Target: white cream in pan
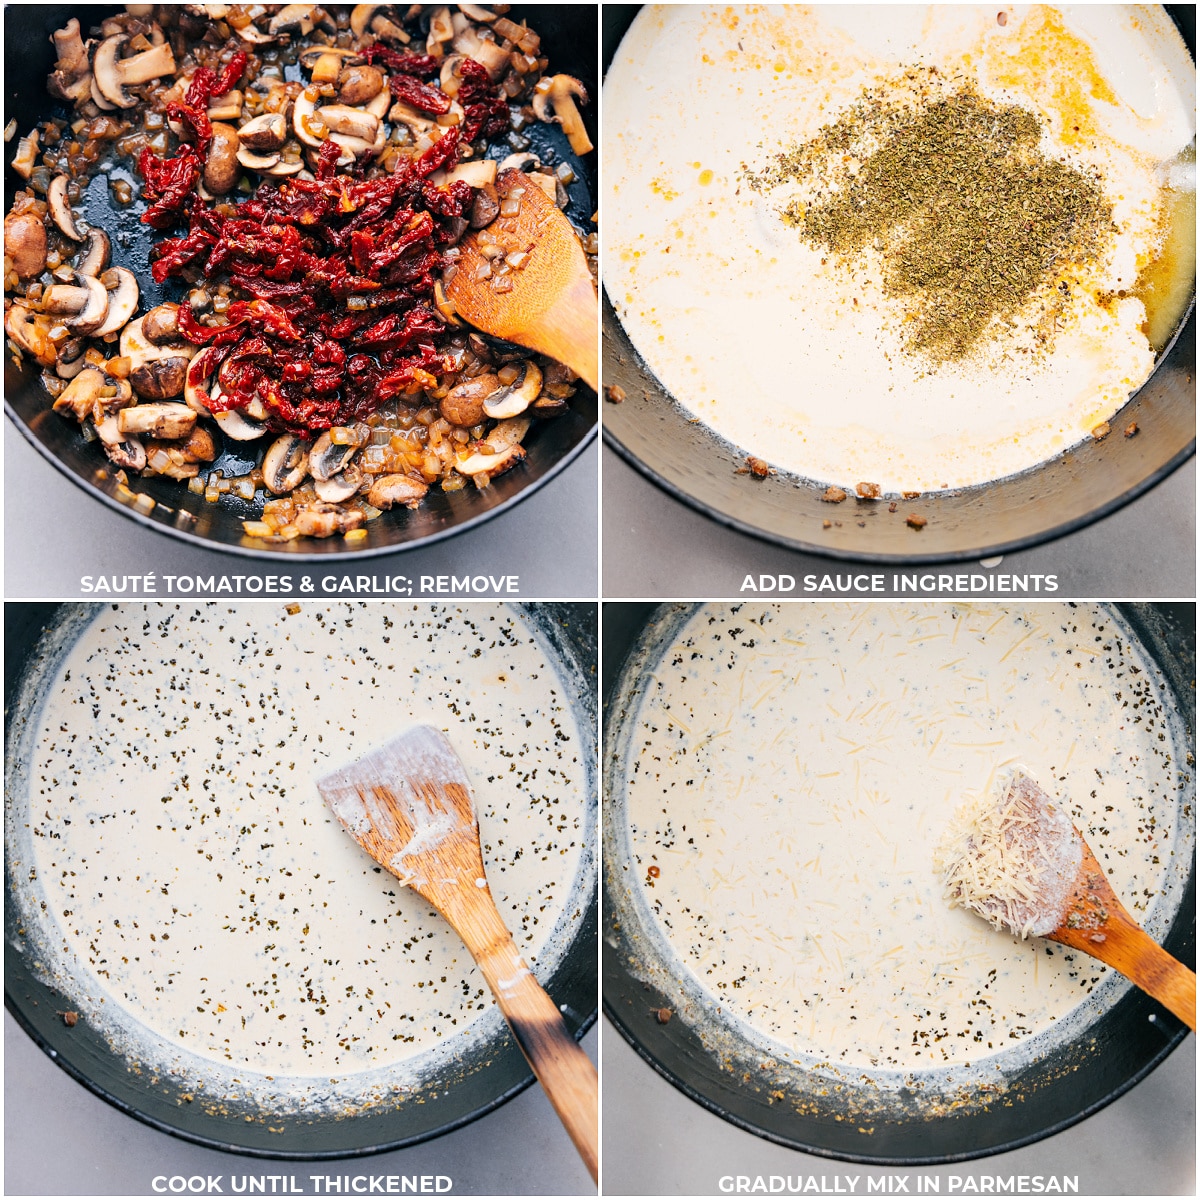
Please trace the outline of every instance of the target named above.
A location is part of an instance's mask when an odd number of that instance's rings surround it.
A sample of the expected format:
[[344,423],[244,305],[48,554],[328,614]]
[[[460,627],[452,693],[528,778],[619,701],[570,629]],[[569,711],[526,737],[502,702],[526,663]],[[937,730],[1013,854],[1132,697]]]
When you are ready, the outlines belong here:
[[569,942],[578,909],[578,878],[588,867],[588,741],[576,727],[569,694],[543,645],[515,613],[500,605],[448,606],[277,604],[185,606],[119,605],[101,612],[71,647],[52,681],[32,739],[26,796],[9,796],[10,849],[29,882],[31,919],[46,969],[80,1010],[133,1056],[161,1068],[196,1069],[195,1059],[226,1068],[236,1079],[298,1080],[292,1100],[315,1103],[324,1087],[351,1094],[384,1068],[390,1085],[407,1079],[402,1068],[456,1039],[457,1048],[500,1027],[489,991],[456,934],[414,894],[377,868],[325,808],[314,781],[418,721],[444,728],[473,780],[488,881],[521,953],[545,980]]
[[630,880],[673,974],[707,1006],[788,1053],[854,1069],[911,1071],[979,1062],[1040,1033],[1091,1000],[1107,973],[1096,961],[1040,940],[1023,942],[946,903],[933,863],[934,847],[962,798],[992,789],[999,774],[1022,762],[1066,806],[1134,917],[1163,932],[1178,901],[1176,857],[1190,854],[1178,811],[1185,748],[1157,672],[1111,614],[1067,606],[789,605],[701,606],[675,631],[639,688],[641,698],[623,744]]
[[[975,485],[1033,467],[1077,443],[1114,415],[1151,372],[1155,359],[1137,284],[1150,264],[1162,261],[1164,223],[1174,211],[1191,247],[1174,261],[1174,300],[1161,300],[1168,332],[1194,286],[1194,166],[1167,167],[1194,138],[1194,66],[1163,10],[1129,6],[765,6],[664,5],[643,7],[618,50],[605,82],[604,178],[608,199],[604,254],[605,286],[622,324],[651,371],[680,403],[731,445],[806,478],[851,488],[865,480],[892,492]],[[834,121],[869,87],[917,65],[960,76],[996,104],[1014,104],[1039,115],[1047,155],[1100,176],[1118,230],[1104,259],[1088,270],[1056,334],[1052,352],[1034,358],[1002,341],[973,357],[935,369],[905,351],[905,329],[870,257],[849,270],[827,251],[806,244],[778,215],[792,197],[787,186],[755,192],[744,178]]]

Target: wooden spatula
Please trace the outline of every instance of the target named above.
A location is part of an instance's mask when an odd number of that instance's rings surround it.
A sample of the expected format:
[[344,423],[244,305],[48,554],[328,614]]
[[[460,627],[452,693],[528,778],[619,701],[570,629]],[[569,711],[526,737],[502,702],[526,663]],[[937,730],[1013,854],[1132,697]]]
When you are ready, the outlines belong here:
[[[1159,946],[1132,918],[1115,893],[1089,845],[1061,807],[1027,773],[1018,771],[996,797],[959,816],[940,851],[951,901],[976,911],[998,927],[1023,936],[1031,932],[1085,953],[1114,968],[1195,1030],[1196,975]],[[1005,894],[988,894],[986,884],[991,874],[982,868],[987,847],[996,846],[999,839],[1005,843],[1010,883]],[[1021,864],[1030,864],[1031,870],[1020,871]]]
[[317,781],[319,791],[340,823],[377,862],[434,906],[459,934],[481,970],[520,1047],[591,1174],[597,1179],[597,1074],[588,1057],[569,1034],[558,1009],[524,963],[496,907],[485,877],[477,822],[466,770],[445,736],[433,726],[418,726],[369,753],[358,761]]
[[[544,354],[568,366],[594,389],[598,388],[598,300],[583,250],[569,222],[556,205],[521,171],[510,169],[499,173],[494,184],[502,204],[501,214],[484,230],[471,235],[462,243],[458,269],[446,290],[460,316],[480,330]],[[484,248],[497,245],[508,254],[527,256],[501,278],[511,282],[511,290],[497,290],[495,276],[486,274],[497,260],[485,257]],[[518,208],[515,214],[505,216],[504,201]]]

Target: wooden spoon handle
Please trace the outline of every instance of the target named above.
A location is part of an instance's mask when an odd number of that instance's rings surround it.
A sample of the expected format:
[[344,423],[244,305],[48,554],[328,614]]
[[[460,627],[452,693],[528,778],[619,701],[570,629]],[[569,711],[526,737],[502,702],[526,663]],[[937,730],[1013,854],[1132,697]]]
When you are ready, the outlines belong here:
[[1089,929],[1058,929],[1051,939],[1082,951],[1114,968],[1163,1005],[1192,1029],[1196,1029],[1196,974],[1165,951],[1122,910],[1109,913],[1101,934]]
[[598,1177],[598,1076],[589,1058],[570,1034],[555,1003],[535,979],[497,915],[499,928],[482,948],[467,944],[481,969],[521,1049],[595,1182]]
[[596,319],[596,296],[589,276],[583,276],[576,280],[569,291],[564,292],[560,300],[545,312],[537,330],[531,332],[529,345],[568,366],[594,390],[599,389],[598,348],[598,333]]

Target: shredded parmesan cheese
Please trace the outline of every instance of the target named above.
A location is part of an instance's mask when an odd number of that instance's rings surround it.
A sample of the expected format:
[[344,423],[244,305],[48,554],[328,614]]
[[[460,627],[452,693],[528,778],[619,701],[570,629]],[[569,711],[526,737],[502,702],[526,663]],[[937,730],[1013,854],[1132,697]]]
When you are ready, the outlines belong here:
[[1083,855],[1082,840],[1069,817],[1026,772],[1018,768],[997,790],[960,807],[935,851],[935,866],[945,882],[947,901],[977,913],[998,929],[1006,929],[1021,937],[1044,936],[1061,924]]

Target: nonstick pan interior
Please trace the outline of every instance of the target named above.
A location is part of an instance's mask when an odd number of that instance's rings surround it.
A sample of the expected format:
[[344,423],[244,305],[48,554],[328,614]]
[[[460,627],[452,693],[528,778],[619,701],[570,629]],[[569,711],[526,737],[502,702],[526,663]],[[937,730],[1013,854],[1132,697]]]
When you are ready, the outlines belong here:
[[[842,559],[920,563],[974,559],[1015,551],[1072,532],[1119,509],[1165,478],[1195,452],[1195,298],[1150,379],[1112,421],[1114,434],[1099,442],[1090,440],[1040,467],[986,485],[920,496],[889,513],[887,504],[853,499],[835,507],[820,500],[825,487],[781,472],[762,480],[739,472],[746,458],[688,415],[640,359],[605,295],[602,308],[604,383],[618,385],[627,397],[621,404],[604,406],[605,441],[631,465],[666,492],[723,525],[795,550]],[[606,69],[640,5],[606,5],[603,10],[603,60]],[[1195,6],[1166,6],[1195,56]],[[925,517],[928,523],[918,531],[905,524],[909,513]],[[1118,434],[1132,422],[1139,427],[1134,438]]]
[[[114,1053],[104,1039],[83,1021],[68,1029],[60,1014],[73,1007],[70,999],[39,980],[25,951],[10,886],[5,887],[5,1005],[21,1026],[59,1067],[114,1107],[164,1132],[217,1149],[266,1158],[312,1160],[358,1156],[406,1147],[454,1129],[493,1110],[534,1082],[528,1066],[506,1028],[486,1044],[468,1050],[394,1106],[319,1116],[271,1113],[213,1096],[210,1103],[171,1078],[142,1071]],[[524,620],[542,633],[543,644],[557,661],[584,740],[595,731],[594,692],[596,633],[594,606],[572,604],[543,604],[524,608]],[[593,880],[578,883],[580,912],[571,942],[547,987],[573,1035],[580,1038],[595,1021],[597,901]],[[24,714],[13,706],[27,672],[38,665],[47,643],[41,639],[65,618],[64,606],[52,604],[11,604],[6,607],[5,638],[6,745],[11,753],[15,728]],[[591,781],[588,837],[594,837],[597,818],[595,780]]]
[[[432,543],[474,526],[513,506],[563,469],[594,440],[597,420],[596,395],[581,382],[566,414],[534,425],[526,442],[527,460],[481,491],[471,486],[452,493],[432,490],[417,510],[395,509],[368,523],[368,538],[348,545],[343,538],[303,538],[274,547],[245,537],[241,521],[257,516],[256,506],[227,495],[214,505],[187,491],[186,485],[162,478],[134,479],[132,493],[122,486],[97,443],[85,443],[76,424],[53,413],[35,368],[14,365],[10,357],[5,366],[5,407],[12,422],[40,454],[97,500],[143,525],[195,544],[253,557],[283,556],[299,561],[370,556]],[[22,134],[49,115],[64,116],[67,110],[50,97],[44,84],[55,59],[50,34],[75,15],[85,31],[115,9],[111,7],[19,4],[5,8],[5,121],[15,117]],[[113,264],[130,268],[141,288],[140,313],[163,300],[180,300],[186,288],[176,280],[158,287],[149,274],[149,254],[156,235],[139,220],[145,205],[139,200],[124,209],[114,203],[104,175],[96,177],[88,189],[83,213],[88,223],[104,228],[112,236]],[[515,7],[511,16],[519,22],[524,14],[539,33],[553,69],[575,75],[596,96],[596,9],[583,4]],[[573,154],[559,127],[535,123],[526,131],[533,151],[547,161],[568,161],[575,172],[568,215],[581,230],[592,229],[595,153],[582,160]],[[233,444],[213,466],[230,474],[242,474],[253,465]],[[6,210],[22,180],[7,166],[5,174]],[[597,103],[580,109],[592,139],[596,141]],[[27,497],[25,516],[41,520],[37,497]],[[157,501],[149,513],[133,504],[138,495]],[[490,158],[511,151],[506,144],[489,149]]]
[[[602,968],[604,1013],[641,1057],[678,1089],[731,1124],[783,1145],[818,1155],[873,1164],[911,1165],[953,1162],[1011,1150],[1063,1130],[1116,1099],[1146,1075],[1188,1034],[1185,1026],[1133,987],[1080,1037],[1012,1079],[1004,1097],[964,1096],[958,1105],[935,1104],[907,1089],[888,1097],[854,1095],[854,1087],[834,1089],[826,1083],[791,1091],[798,1079],[755,1050],[732,1053],[727,1041],[717,1050],[678,1014],[663,1025],[655,1016],[658,1008],[676,1009],[679,1000],[647,982],[634,965],[651,944],[626,922],[631,907],[623,902],[624,874],[610,852],[613,837],[606,833]],[[1188,739],[1194,746],[1195,615],[1191,604],[1117,606],[1151,658],[1159,665],[1184,717]],[[612,771],[616,727],[631,716],[622,705],[628,690],[619,685],[629,657],[646,631],[665,611],[648,604],[606,605],[604,616],[605,770]],[[1165,946],[1189,966],[1195,961],[1195,862]],[[606,819],[616,808],[607,801]]]

